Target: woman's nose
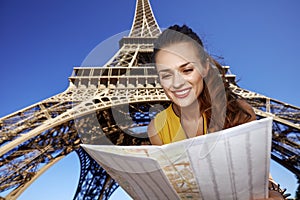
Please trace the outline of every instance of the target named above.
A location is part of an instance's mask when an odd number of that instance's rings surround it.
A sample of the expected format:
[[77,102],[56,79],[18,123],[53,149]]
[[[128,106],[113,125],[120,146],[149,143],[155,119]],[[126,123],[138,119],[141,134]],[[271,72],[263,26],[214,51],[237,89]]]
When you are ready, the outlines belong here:
[[183,76],[178,72],[174,73],[173,79],[173,83],[172,83],[174,88],[179,88],[183,86],[185,82],[185,80]]

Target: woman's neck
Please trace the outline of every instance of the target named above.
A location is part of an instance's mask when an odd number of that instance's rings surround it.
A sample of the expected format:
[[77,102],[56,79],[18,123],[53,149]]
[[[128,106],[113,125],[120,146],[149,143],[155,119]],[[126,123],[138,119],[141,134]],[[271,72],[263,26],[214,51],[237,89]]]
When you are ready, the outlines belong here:
[[173,109],[176,115],[180,117],[181,119],[190,120],[197,120],[201,117],[200,110],[200,106],[198,101],[196,101],[190,105],[186,107],[181,107],[175,104],[173,104]]

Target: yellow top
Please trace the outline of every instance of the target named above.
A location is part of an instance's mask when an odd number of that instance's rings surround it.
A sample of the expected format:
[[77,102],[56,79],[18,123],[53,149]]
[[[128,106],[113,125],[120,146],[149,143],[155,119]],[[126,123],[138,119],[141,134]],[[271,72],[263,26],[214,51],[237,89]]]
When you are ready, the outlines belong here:
[[[171,104],[168,108],[157,114],[154,120],[154,125],[157,132],[163,144],[166,144],[186,139],[187,138],[185,133],[181,125],[180,120],[180,119],[174,112]],[[204,120],[204,134],[208,133],[207,132],[207,122],[205,114],[202,115],[202,116]]]

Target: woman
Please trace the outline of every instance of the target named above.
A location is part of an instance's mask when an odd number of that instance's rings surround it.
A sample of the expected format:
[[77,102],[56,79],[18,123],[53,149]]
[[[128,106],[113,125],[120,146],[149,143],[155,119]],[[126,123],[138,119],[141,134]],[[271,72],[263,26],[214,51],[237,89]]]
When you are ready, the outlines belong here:
[[[210,133],[224,129],[255,120],[256,116],[251,106],[243,99],[232,92],[229,87],[229,83],[226,81],[224,71],[219,63],[216,61],[205,52],[202,41],[190,28],[185,25],[182,26],[174,25],[165,30],[155,42],[153,57],[159,78],[160,83],[165,93],[172,102],[169,107],[156,115],[156,116],[150,123],[148,127],[148,135],[153,145],[161,145],[185,139]],[[282,199],[282,195],[277,192],[270,192],[270,196],[278,196],[278,199]]]
[[164,31],[157,40],[154,46],[154,53],[153,57],[159,77],[160,83],[166,94],[172,102],[170,106],[165,110],[157,115],[155,119],[151,121],[148,127],[148,132],[151,143],[155,145],[161,145],[200,135],[202,135],[245,123],[256,119],[255,113],[250,105],[240,97],[236,96],[229,88],[229,84],[226,82],[224,72],[220,64],[208,55],[205,51],[201,40],[192,30],[185,25],[181,27],[175,25]]

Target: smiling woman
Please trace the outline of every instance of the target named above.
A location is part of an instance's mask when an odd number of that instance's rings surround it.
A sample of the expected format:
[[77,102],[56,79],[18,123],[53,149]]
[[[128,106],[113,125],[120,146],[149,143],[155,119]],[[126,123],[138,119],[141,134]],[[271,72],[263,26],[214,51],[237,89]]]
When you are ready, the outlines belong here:
[[240,97],[236,95],[230,90],[228,82],[226,81],[224,71],[220,64],[205,52],[201,39],[190,28],[185,25],[181,26],[175,25],[161,33],[154,46],[154,60],[162,87],[172,103],[167,109],[157,115],[157,117],[152,121],[148,127],[148,133],[152,144],[161,145],[204,134],[213,132],[255,120],[255,114],[250,105]]
[[[211,133],[255,120],[256,116],[251,106],[241,97],[233,93],[229,87],[229,83],[226,81],[224,72],[221,65],[205,52],[201,39],[186,25],[181,26],[175,25],[170,27],[161,34],[154,45],[154,53],[153,57],[159,77],[160,83],[166,94],[172,102],[168,108],[159,113],[150,123],[148,127],[148,133],[150,140],[153,145],[161,145]],[[269,182],[271,187],[269,194],[272,199],[284,199],[277,185],[270,177]]]

